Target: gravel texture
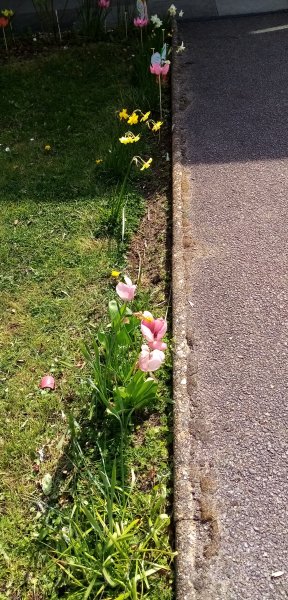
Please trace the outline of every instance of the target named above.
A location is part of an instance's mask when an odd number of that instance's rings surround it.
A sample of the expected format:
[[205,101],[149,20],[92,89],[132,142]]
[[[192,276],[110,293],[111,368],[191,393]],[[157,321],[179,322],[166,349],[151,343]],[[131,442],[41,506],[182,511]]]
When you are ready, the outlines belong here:
[[[189,173],[191,190],[188,211],[190,231],[185,252],[187,272],[187,337],[190,350],[191,446],[190,476],[195,495],[197,532],[197,554],[194,578],[196,597],[202,600],[275,600],[288,597],[288,534],[287,505],[288,421],[287,400],[288,382],[287,343],[288,308],[287,233],[288,211],[288,28],[288,13],[274,15],[180,24],[180,37],[187,49],[179,62],[180,106],[177,124],[181,131],[183,168]],[[197,365],[196,386],[194,374],[196,361]],[[258,32],[272,27],[274,31]]]

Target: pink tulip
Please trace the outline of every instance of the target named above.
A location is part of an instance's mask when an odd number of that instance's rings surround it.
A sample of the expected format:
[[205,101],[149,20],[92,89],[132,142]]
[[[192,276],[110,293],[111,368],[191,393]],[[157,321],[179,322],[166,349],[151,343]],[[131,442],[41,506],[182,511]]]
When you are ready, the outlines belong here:
[[110,5],[110,0],[98,0],[98,5],[101,9],[102,8],[108,9]]
[[[143,313],[144,318],[141,322],[141,328],[142,334],[145,339],[148,343],[149,348],[153,350],[158,350],[162,351],[167,349],[167,344],[161,341],[165,334],[167,330],[167,322],[164,318],[154,319],[152,314],[147,311]],[[145,318],[146,315],[147,321]]]
[[159,76],[159,75],[166,76],[169,70],[170,66],[169,61],[168,63],[164,63],[164,64],[162,67],[161,65],[157,63],[152,65],[150,65],[150,71],[151,73],[156,75]]
[[147,345],[142,345],[142,349],[139,358],[138,365],[140,370],[144,372],[151,372],[155,371],[160,368],[161,364],[165,361],[165,353],[157,349],[151,351]]
[[137,286],[132,284],[132,282],[129,277],[124,276],[125,283],[121,282],[118,283],[116,287],[116,291],[120,298],[124,301],[132,301],[134,298]]
[[52,375],[45,375],[41,380],[39,387],[42,389],[47,389],[47,388],[52,390],[55,389],[55,381]]
[[134,26],[142,28],[147,26],[149,22],[149,19],[137,17],[138,18],[134,18]]

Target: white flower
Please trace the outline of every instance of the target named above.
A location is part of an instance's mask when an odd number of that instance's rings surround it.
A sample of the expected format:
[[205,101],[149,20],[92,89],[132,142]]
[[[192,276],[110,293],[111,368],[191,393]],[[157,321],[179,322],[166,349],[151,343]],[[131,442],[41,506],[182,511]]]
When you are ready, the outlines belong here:
[[168,12],[170,15],[171,16],[175,16],[177,12],[176,6],[173,4],[172,3],[168,10]]
[[34,138],[30,138],[31,143],[33,140],[34,142]]
[[6,152],[10,152],[10,148],[8,147],[6,147],[5,150]]
[[183,41],[182,41],[181,45],[177,48],[176,52],[179,53],[183,52],[183,50],[184,52],[186,48],[185,47]]
[[184,12],[182,9],[179,13],[179,17],[183,17],[184,13]]
[[155,15],[151,16],[151,18],[150,19],[153,24],[155,28],[160,28],[162,25],[163,24],[161,20],[156,13]]

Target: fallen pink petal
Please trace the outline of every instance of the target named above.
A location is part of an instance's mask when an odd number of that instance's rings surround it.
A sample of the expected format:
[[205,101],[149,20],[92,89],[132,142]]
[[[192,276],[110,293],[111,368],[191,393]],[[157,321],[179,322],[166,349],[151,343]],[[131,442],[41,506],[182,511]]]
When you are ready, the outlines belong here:
[[54,377],[50,375],[45,375],[41,380],[39,387],[42,389],[51,389],[51,390],[55,389],[55,382]]

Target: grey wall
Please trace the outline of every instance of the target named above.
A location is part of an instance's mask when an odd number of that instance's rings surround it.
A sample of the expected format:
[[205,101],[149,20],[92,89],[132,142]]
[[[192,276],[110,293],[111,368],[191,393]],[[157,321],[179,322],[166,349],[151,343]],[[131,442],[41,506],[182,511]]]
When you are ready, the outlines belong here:
[[[288,0],[148,0],[148,9],[150,14],[156,13],[160,15],[165,12],[172,2],[180,9],[184,10],[184,18],[190,18],[213,17],[230,15],[256,13],[288,9]],[[15,10],[14,25],[16,29],[28,27],[35,29],[39,24],[34,11],[32,0],[0,0],[0,9],[9,8]],[[69,25],[75,20],[77,13],[77,8],[82,0],[68,0],[66,15],[66,20]],[[59,14],[61,17],[61,10],[65,5],[65,0],[54,0],[55,8],[59,9]],[[122,4],[129,2],[129,4],[136,4],[136,0],[120,0]],[[110,0],[113,7],[117,7],[117,0]]]

